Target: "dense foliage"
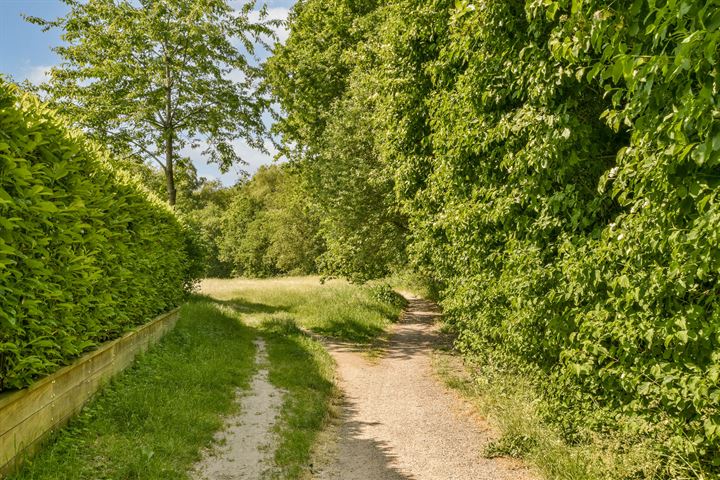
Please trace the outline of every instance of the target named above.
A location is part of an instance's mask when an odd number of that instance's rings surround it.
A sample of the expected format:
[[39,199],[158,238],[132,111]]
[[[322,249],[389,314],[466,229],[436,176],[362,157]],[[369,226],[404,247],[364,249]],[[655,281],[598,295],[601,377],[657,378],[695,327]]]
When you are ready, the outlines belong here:
[[720,7],[717,1],[504,0],[489,2],[434,0],[402,0],[376,3],[348,0],[300,1],[291,17],[291,36],[269,63],[269,78],[286,117],[276,128],[327,213],[325,231],[344,243],[336,249],[328,239],[328,271],[363,278],[378,276],[407,256],[417,268],[444,283],[443,308],[459,334],[458,347],[503,367],[531,373],[543,395],[545,411],[571,441],[584,441],[588,432],[621,431],[628,439],[650,439],[666,458],[651,471],[638,470],[638,478],[720,475],[720,253],[718,188],[720,181],[720,74],[716,50],[720,39]]
[[216,240],[220,261],[230,266],[234,275],[260,277],[283,274],[309,274],[317,272],[317,259],[326,247],[320,234],[318,215],[308,201],[299,179],[287,165],[262,166],[251,180],[233,189],[228,207],[219,219],[219,236]]
[[112,338],[162,312],[179,305],[199,272],[196,244],[170,209],[144,190],[127,174],[110,166],[105,154],[78,134],[71,133],[48,107],[0,80],[0,298],[0,390],[25,386],[35,377],[48,372],[96,344]]
[[362,45],[380,18],[375,17],[376,1],[332,0],[328,2],[298,2],[290,15],[292,33],[285,46],[276,49],[274,56],[268,60],[267,76],[283,109],[291,114],[282,117],[273,127],[282,138],[282,153],[296,163],[321,221],[321,234],[328,247],[318,262],[325,273],[342,275],[360,281],[384,275],[405,263],[404,248],[407,223],[394,201],[392,172],[386,171],[383,163],[378,162],[376,139],[383,134],[374,121],[373,112],[377,102],[375,69],[376,63],[375,55]]

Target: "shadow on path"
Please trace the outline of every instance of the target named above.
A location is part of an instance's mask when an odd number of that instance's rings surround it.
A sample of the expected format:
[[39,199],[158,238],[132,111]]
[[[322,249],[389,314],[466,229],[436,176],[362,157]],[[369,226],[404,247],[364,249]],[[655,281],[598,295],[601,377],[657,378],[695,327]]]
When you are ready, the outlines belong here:
[[481,452],[491,439],[489,426],[475,417],[470,406],[434,378],[431,362],[432,350],[449,346],[451,337],[440,332],[437,323],[441,313],[434,303],[408,296],[408,306],[400,321],[394,325],[390,339],[382,348],[381,360],[372,364],[362,353],[365,349],[356,345],[331,339],[323,339],[324,344],[337,363],[340,389],[344,392],[343,412],[336,445],[328,447],[329,463],[317,472],[316,479],[369,480],[527,480],[533,478],[528,469],[517,462],[503,458],[489,459],[481,457]]

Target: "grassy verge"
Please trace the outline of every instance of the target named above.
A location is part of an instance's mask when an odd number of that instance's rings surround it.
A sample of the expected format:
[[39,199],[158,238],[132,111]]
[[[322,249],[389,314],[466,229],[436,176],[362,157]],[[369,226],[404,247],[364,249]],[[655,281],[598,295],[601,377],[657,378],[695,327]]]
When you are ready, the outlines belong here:
[[262,325],[268,345],[268,355],[270,363],[269,381],[286,392],[286,397],[279,421],[275,429],[278,435],[275,456],[276,471],[275,478],[284,479],[294,479],[308,477],[312,450],[318,436],[325,428],[333,413],[332,406],[337,400],[339,393],[333,381],[334,367],[332,359],[322,346],[299,331],[293,322],[269,321]]
[[490,444],[484,453],[486,457],[507,456],[525,459],[535,466],[542,478],[549,480],[612,480],[650,478],[643,475],[638,476],[638,472],[649,472],[660,468],[662,461],[649,447],[640,443],[629,444],[624,438],[609,436],[602,437],[596,436],[590,442],[578,445],[568,445],[554,429],[543,421],[538,410],[538,397],[531,386],[531,382],[520,375],[499,371],[491,366],[467,363],[449,352],[436,352],[433,360],[435,371],[448,386],[458,391],[477,408],[480,414],[487,418],[500,434],[498,439]]
[[221,312],[214,303],[205,299],[195,299],[183,307],[180,320],[176,328],[125,372],[118,377],[65,429],[60,432],[14,479],[177,479],[188,478],[186,472],[199,457],[200,447],[211,444],[213,433],[222,426],[221,417],[236,408],[234,401],[236,387],[247,387],[254,370],[254,332],[231,316]]

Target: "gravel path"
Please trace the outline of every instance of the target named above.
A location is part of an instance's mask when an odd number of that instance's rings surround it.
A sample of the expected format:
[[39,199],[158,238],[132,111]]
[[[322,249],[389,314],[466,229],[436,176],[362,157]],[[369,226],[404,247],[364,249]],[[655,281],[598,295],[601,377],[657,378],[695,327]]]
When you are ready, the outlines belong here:
[[431,362],[432,349],[443,340],[435,323],[439,314],[435,304],[409,296],[409,306],[403,318],[395,327],[381,361],[372,362],[351,345],[331,342],[325,343],[338,365],[339,382],[345,401],[337,442],[319,456],[325,458],[325,465],[316,469],[315,478],[322,480],[525,480],[534,478],[519,462],[508,459],[486,459],[481,456],[484,446],[492,439],[488,426],[472,414],[470,407],[433,377]]
[[204,453],[202,461],[194,467],[191,477],[198,480],[258,480],[266,476],[271,469],[274,450],[272,446],[275,439],[272,430],[283,401],[283,392],[272,385],[268,380],[267,357],[264,339],[256,339],[257,352],[256,359],[259,369],[253,378],[249,392],[238,391],[238,401],[241,405],[238,414],[227,418],[225,422],[225,429],[216,434],[217,447]]

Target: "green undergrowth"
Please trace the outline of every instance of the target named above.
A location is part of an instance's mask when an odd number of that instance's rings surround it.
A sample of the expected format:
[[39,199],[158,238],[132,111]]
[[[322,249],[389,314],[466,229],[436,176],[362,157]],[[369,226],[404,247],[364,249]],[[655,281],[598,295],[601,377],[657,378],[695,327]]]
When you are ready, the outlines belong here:
[[195,298],[183,307],[177,327],[125,372],[111,382],[71,424],[50,440],[42,452],[26,463],[23,470],[11,478],[15,480],[66,479],[188,479],[186,471],[200,458],[200,448],[212,443],[213,433],[222,426],[222,416],[236,408],[234,401],[236,388],[246,388],[255,370],[253,340],[255,332],[221,311],[210,300]]
[[[585,480],[650,479],[659,474],[665,461],[648,443],[611,434],[601,435],[589,432],[586,441],[575,445],[568,444],[557,430],[543,420],[541,400],[533,386],[530,379],[522,375],[503,371],[491,365],[485,365],[468,360],[464,361],[453,352],[437,351],[433,359],[435,371],[444,382],[472,403],[480,414],[487,419],[497,434],[497,438],[488,445],[483,453],[484,457],[511,457],[525,459],[545,480]],[[683,475],[674,478],[691,478]]]

